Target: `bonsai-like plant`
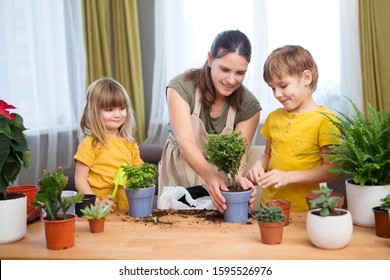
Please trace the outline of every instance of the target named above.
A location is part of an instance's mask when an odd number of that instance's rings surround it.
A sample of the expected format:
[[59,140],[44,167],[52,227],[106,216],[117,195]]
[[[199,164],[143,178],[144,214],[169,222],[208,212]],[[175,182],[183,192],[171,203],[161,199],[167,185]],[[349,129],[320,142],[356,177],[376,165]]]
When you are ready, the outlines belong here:
[[208,160],[218,168],[218,171],[223,171],[226,175],[232,187],[241,188],[236,182],[236,177],[241,166],[242,158],[246,151],[248,145],[246,140],[242,133],[234,131],[229,135],[221,134],[212,134],[206,142],[205,147],[208,153]]
[[261,206],[260,209],[252,214],[252,216],[255,220],[268,223],[279,223],[284,222],[286,218],[279,207],[273,206]]
[[[68,179],[63,173],[62,167],[58,167],[54,173],[50,173],[45,170],[42,177],[39,181],[39,190],[36,197],[36,201],[31,204],[37,207],[44,209],[47,214],[51,220],[67,219],[66,211],[70,208],[72,204],[76,203],[82,200],[83,196],[80,192],[75,195],[71,197],[66,198],[62,198],[61,194],[67,185]],[[64,213],[61,219],[58,215],[60,209]]]
[[24,132],[26,129],[23,124],[23,119],[18,113],[9,113],[7,110],[16,108],[2,100],[0,100],[0,197],[7,198],[7,187],[16,179],[20,172],[22,166],[28,169],[29,163],[30,155],[26,139]]
[[341,117],[336,117],[323,113],[340,131],[341,144],[337,145],[330,145],[329,161],[337,163],[337,167],[333,167],[330,171],[338,173],[342,175],[344,174],[351,175],[355,184],[363,186],[366,185],[385,185],[390,184],[390,141],[390,113],[385,114],[376,110],[368,103],[368,112],[367,116],[361,112],[353,102],[349,99],[354,109],[354,115],[350,116],[341,112],[337,112]]
[[83,217],[87,219],[101,219],[105,218],[109,215],[111,206],[110,204],[106,206],[103,205],[105,204],[101,202],[96,206],[92,204],[83,209],[81,209],[79,210],[83,213]]
[[131,189],[134,191],[152,186],[156,184],[156,177],[158,174],[157,168],[156,168],[155,164],[149,163],[143,163],[140,167],[123,165],[121,167],[123,171],[123,176],[125,177],[125,181],[123,187]]
[[311,205],[311,209],[315,209],[320,208],[319,215],[322,216],[327,216],[331,215],[336,211],[335,209],[340,199],[340,197],[335,196],[331,196],[332,190],[330,189],[326,186],[322,186],[321,185],[320,190],[312,190],[311,192],[315,194],[319,194],[320,195],[317,199],[310,200]]

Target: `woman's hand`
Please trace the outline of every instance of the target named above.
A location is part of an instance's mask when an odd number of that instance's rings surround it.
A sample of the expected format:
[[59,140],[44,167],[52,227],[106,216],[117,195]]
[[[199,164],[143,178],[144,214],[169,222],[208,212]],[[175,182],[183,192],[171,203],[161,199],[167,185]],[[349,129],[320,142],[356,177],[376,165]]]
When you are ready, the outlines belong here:
[[249,202],[249,208],[251,208],[253,207],[253,203],[255,199],[257,194],[257,190],[255,186],[251,181],[246,178],[241,176],[237,176],[236,181],[243,187],[241,188],[248,189],[252,189],[251,196]]
[[208,190],[211,197],[213,203],[217,210],[221,213],[223,213],[227,208],[226,204],[226,200],[221,193],[221,190],[226,191],[228,190],[223,180],[218,173],[214,175],[210,176],[208,180],[207,179]]

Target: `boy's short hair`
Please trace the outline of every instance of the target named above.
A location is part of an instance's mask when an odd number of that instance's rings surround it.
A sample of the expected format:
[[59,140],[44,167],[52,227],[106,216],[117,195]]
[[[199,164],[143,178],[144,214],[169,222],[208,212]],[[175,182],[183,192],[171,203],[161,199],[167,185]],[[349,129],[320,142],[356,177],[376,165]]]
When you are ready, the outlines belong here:
[[300,46],[294,45],[287,45],[276,49],[269,55],[264,64],[263,73],[263,77],[266,83],[272,82],[275,78],[280,79],[284,76],[288,75],[293,76],[301,77],[304,71],[307,70],[311,71],[312,75],[312,81],[310,85],[313,92],[316,90],[318,79],[318,69],[316,64],[312,56],[309,51]]

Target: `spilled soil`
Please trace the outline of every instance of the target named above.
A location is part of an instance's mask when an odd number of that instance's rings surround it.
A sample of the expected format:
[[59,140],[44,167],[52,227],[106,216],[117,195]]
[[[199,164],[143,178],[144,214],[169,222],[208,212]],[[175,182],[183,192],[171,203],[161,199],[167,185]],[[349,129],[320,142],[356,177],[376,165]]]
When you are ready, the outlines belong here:
[[[122,222],[126,222],[143,223],[146,225],[154,225],[165,226],[174,225],[176,226],[192,224],[213,225],[219,225],[219,226],[232,224],[224,222],[222,214],[215,210],[167,210],[153,209],[152,215],[148,217],[139,218],[135,217],[131,217],[127,211],[122,213],[116,213]],[[253,224],[253,219],[249,216],[248,221],[244,223],[241,223],[241,225],[248,224]]]

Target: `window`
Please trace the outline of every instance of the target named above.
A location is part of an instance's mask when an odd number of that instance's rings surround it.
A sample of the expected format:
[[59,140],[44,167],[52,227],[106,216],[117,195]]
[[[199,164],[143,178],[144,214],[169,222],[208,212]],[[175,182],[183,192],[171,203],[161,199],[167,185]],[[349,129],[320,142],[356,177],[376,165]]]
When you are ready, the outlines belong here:
[[[255,95],[259,100],[263,108],[261,115],[262,123],[270,112],[281,106],[275,99],[270,89],[263,80],[262,75],[263,63],[270,52],[277,47],[288,44],[298,44],[309,50],[318,64],[319,72],[319,82],[314,97],[318,103],[326,105],[329,109],[339,110],[349,114],[349,105],[344,95],[349,97],[359,105],[361,97],[360,75],[357,9],[358,0],[335,1],[319,0],[315,1],[305,0],[265,0],[261,1],[251,0],[215,0],[211,1],[203,0],[168,0],[156,2],[156,13],[155,25],[157,50],[156,54],[154,82],[153,89],[153,101],[158,101],[157,95],[161,96],[168,81],[176,75],[190,68],[202,66],[207,57],[207,53],[216,34],[227,29],[238,29],[244,32],[252,42],[252,59],[244,83]],[[152,106],[152,114],[149,127],[149,138],[153,138],[153,132],[161,131],[156,128],[162,121],[168,122],[168,117],[165,99],[161,99]],[[153,106],[166,109],[153,109]]]

